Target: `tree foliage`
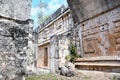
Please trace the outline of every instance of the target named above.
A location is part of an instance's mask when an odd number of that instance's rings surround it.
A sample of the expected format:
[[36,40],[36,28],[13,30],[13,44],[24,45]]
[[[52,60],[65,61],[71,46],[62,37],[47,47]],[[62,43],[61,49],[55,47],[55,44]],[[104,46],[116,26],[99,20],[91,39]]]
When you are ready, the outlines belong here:
[[42,24],[50,15],[45,15],[44,11],[48,9],[48,4],[44,2],[41,0],[40,0],[39,4],[39,8],[40,12],[38,14],[38,24]]

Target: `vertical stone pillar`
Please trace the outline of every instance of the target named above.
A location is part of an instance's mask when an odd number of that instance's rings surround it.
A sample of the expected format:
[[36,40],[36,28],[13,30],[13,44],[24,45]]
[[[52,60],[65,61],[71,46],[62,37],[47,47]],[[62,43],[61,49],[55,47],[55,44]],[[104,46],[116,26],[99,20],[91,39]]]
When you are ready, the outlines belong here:
[[55,73],[58,68],[59,62],[59,58],[58,45],[58,36],[56,35],[54,36],[52,36],[50,40],[50,51],[49,49],[50,53],[49,56],[50,54],[50,69],[51,73]]

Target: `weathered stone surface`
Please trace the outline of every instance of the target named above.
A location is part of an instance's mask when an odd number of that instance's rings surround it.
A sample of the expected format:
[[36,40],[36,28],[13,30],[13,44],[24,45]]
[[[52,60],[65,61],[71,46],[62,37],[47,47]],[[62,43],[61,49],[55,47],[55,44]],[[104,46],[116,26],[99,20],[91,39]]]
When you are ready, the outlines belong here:
[[22,0],[24,1],[16,0],[0,0],[0,80],[23,80],[26,73],[26,68],[28,61],[28,56],[30,57],[27,52],[28,48],[28,41],[30,40],[30,36],[29,36],[32,31],[31,30],[31,23],[33,26],[33,20],[31,20],[29,19],[30,9],[31,0]]
[[28,37],[29,31],[29,23],[30,25],[29,21],[24,21],[24,25],[22,22],[22,24],[17,22],[13,22],[12,20],[2,19],[0,19],[0,64],[1,62],[0,67],[0,73],[2,77],[0,78],[3,80],[11,80],[13,79],[18,80],[22,80],[22,77],[25,76],[26,69],[27,61],[26,63],[27,58],[26,57],[27,53],[26,52],[27,49],[29,36]]
[[9,18],[21,20],[25,20],[29,19],[30,15],[31,5],[31,0],[21,0],[23,1],[19,0],[0,0],[0,16],[4,16]]
[[0,65],[1,65],[0,70],[0,75],[2,80],[14,80],[12,79],[18,80],[22,80],[25,75],[27,69],[26,68],[27,64],[29,67],[28,62],[29,62],[28,57],[32,57],[29,55],[28,54],[29,50],[27,49],[31,46],[28,47],[28,41],[31,40],[31,37],[29,33],[33,33],[32,32],[31,24],[33,28],[33,20],[30,20],[29,18],[30,16],[31,0],[25,0],[21,1],[17,0],[0,0],[0,57],[0,62],[3,62]]
[[59,61],[58,63],[59,58],[58,47],[58,37],[59,36],[55,35],[51,37],[50,46],[50,65],[51,63],[50,67],[50,71],[53,73],[55,73],[58,67]]
[[59,74],[64,76],[71,77],[75,75],[75,68],[73,63],[69,62],[68,62],[62,66],[59,66],[58,68],[58,72]]
[[120,4],[120,0],[91,0],[93,1],[89,0],[85,1],[87,0],[67,0],[71,9],[74,21],[78,23],[79,23],[90,18],[102,13],[116,7],[117,6],[119,6]]
[[[109,56],[118,55],[114,53],[120,52],[119,51],[119,40],[120,36],[119,32],[120,20],[120,4],[119,0],[115,0],[108,1],[110,0],[105,0],[99,1],[101,0],[95,0],[89,2],[89,1],[80,0],[76,1],[74,0],[72,1],[68,0],[69,5],[74,13],[71,14],[73,14],[73,18],[77,20],[73,20],[76,21],[74,22],[79,21],[76,23],[80,23],[79,25],[75,25],[78,27],[74,28],[75,33],[74,31],[75,38],[74,38],[76,46],[79,47],[76,35],[77,36],[79,35],[80,38],[80,45],[82,45],[80,49],[85,53],[84,56],[85,57],[105,56]],[[79,33],[81,33],[80,36],[77,32],[79,30],[80,30]],[[103,10],[99,11],[99,8],[103,8],[101,9]],[[93,13],[92,12],[96,11],[97,12]],[[78,20],[77,19],[78,17],[80,19]],[[91,12],[92,14],[91,16],[90,14]],[[76,17],[74,16],[75,14],[76,16]],[[105,8],[102,7],[107,7]],[[92,11],[93,9],[94,11]],[[83,13],[83,17],[82,15]],[[83,50],[82,48],[83,46]]]
[[50,58],[50,69],[52,73],[56,73],[61,74],[67,76],[73,76],[74,74],[74,69],[73,71],[74,67],[72,66],[75,66],[71,63],[72,64],[68,63],[66,65],[66,61],[65,57],[70,54],[69,49],[70,45],[71,37],[70,38],[71,34],[70,35],[68,31],[67,33],[59,35],[55,35],[51,37],[50,46],[50,56],[49,54]]
[[[72,11],[72,12],[73,17],[75,24],[74,30],[73,28],[75,38],[74,39],[75,44],[77,44],[76,36],[80,35],[79,36],[80,40],[80,48],[82,52],[83,61],[79,62],[78,63],[78,69],[94,70],[107,71],[116,72],[120,72],[119,68],[119,62],[118,60],[114,60],[114,62],[113,61],[110,57],[114,58],[116,57],[120,57],[119,55],[120,53],[120,45],[119,41],[120,37],[119,31],[120,25],[120,0],[67,0],[70,7]],[[100,66],[105,63],[104,62],[102,58],[106,58],[105,59],[109,58],[109,63],[105,66],[106,65]],[[99,62],[98,62],[93,59],[99,57],[100,58]],[[93,60],[91,61],[87,61],[83,58],[89,58]],[[113,66],[115,65],[110,65],[115,63],[116,63],[117,63],[118,67]],[[96,62],[96,65],[92,65],[92,61],[94,61]],[[109,65],[111,66],[109,67],[105,67]],[[79,31],[78,32],[78,33],[75,32]],[[77,61],[75,62],[77,63]],[[78,48],[78,45],[77,46]]]

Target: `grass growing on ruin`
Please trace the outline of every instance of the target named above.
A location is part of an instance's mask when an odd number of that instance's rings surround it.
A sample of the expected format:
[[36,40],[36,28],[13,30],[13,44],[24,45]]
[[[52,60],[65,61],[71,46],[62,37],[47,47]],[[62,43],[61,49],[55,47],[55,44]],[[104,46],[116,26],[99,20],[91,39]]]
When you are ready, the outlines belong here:
[[55,74],[42,74],[44,75],[32,76],[28,77],[24,80],[64,80],[62,78],[58,78]]

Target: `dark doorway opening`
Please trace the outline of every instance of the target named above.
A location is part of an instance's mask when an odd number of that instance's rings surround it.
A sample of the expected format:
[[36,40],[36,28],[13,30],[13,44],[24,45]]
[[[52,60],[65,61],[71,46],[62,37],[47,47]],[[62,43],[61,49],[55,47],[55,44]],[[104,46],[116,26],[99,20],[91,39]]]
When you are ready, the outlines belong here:
[[44,48],[44,66],[47,67],[48,65],[48,48],[46,48],[48,47]]

